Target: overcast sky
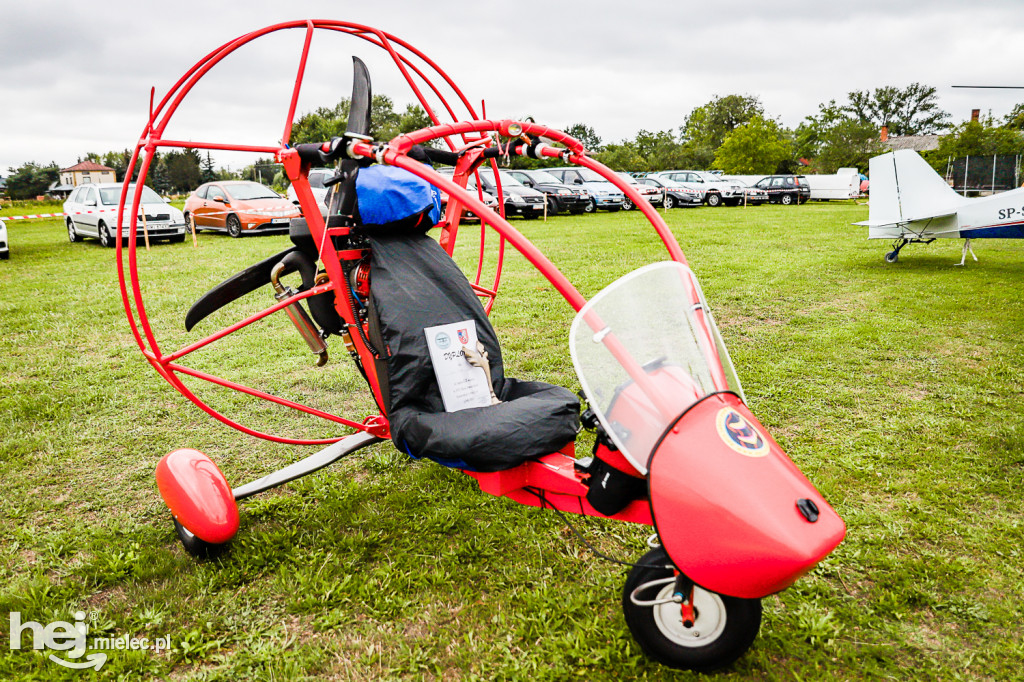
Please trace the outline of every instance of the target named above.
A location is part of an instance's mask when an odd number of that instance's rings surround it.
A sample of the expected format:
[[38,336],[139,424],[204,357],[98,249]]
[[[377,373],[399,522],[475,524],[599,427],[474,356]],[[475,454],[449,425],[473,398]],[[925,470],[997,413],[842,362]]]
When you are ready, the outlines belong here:
[[[769,115],[791,128],[832,98],[844,103],[848,92],[918,82],[937,87],[940,105],[959,123],[976,107],[1000,117],[1024,99],[1024,90],[954,90],[953,85],[1024,85],[1024,3],[1020,0],[849,0],[845,2],[570,1],[466,2],[451,0],[374,0],[366,2],[285,0],[134,2],[113,0],[101,3],[0,0],[0,174],[29,161],[70,166],[86,153],[134,148],[146,122],[151,86],[158,101],[196,61],[233,38],[272,24],[303,19],[328,19],[372,25],[412,44],[444,69],[478,110],[483,99],[489,118],[531,116],[555,128],[585,121],[608,143],[635,136],[636,131],[676,129],[693,109],[720,94],[756,95]],[[273,146],[281,135],[304,32],[290,29],[256,41],[218,66],[190,93],[164,137]],[[350,54],[362,56],[370,66],[375,93],[390,95],[402,109],[413,97],[381,50],[358,39],[332,33],[316,37],[298,112],[334,104],[351,89]],[[242,166],[247,157],[214,153],[216,165]]]

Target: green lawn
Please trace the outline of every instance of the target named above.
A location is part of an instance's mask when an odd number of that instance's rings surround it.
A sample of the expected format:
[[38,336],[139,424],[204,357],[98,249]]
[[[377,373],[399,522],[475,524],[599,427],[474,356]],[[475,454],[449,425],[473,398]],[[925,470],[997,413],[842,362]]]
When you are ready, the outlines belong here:
[[[0,266],[0,679],[341,680],[417,679],[628,680],[691,679],[644,659],[627,631],[618,603],[626,569],[597,559],[555,515],[484,495],[467,476],[430,463],[408,461],[386,442],[305,479],[243,502],[241,529],[230,553],[220,560],[198,563],[181,550],[152,476],[158,457],[181,446],[209,453],[234,484],[248,481],[313,451],[250,438],[207,417],[159,378],[137,350],[120,302],[113,252],[92,241],[69,245],[60,219],[10,222],[11,259]],[[753,411],[846,521],[848,538],[825,562],[788,591],[765,599],[762,631],[749,653],[721,677],[738,680],[1011,679],[1019,676],[1024,654],[1023,492],[1024,242],[975,241],[979,261],[958,268],[960,241],[908,247],[896,265],[884,264],[885,243],[865,240],[866,206],[814,203],[805,206],[675,210],[666,215],[714,309]],[[282,315],[189,358],[188,364],[360,419],[373,409],[364,386],[335,340],[330,364],[321,369]],[[286,236],[233,239],[204,233],[198,244],[159,244],[139,257],[150,311],[161,346],[171,349],[198,336],[183,332],[183,314],[197,297],[226,276],[286,246]],[[503,343],[507,374],[578,388],[568,356],[567,334],[573,311],[514,253],[492,318]],[[619,275],[665,255],[639,213],[620,213],[515,223],[589,296]],[[98,674],[68,670],[29,650],[9,650],[7,612],[20,611],[22,621],[70,621],[79,609],[89,614],[91,636],[171,637],[171,652],[114,652]],[[330,425],[192,383],[210,402],[252,427],[305,438],[332,435]],[[585,520],[580,529],[600,550],[631,561],[644,551],[644,528]],[[198,333],[271,301],[263,291],[201,325]]]

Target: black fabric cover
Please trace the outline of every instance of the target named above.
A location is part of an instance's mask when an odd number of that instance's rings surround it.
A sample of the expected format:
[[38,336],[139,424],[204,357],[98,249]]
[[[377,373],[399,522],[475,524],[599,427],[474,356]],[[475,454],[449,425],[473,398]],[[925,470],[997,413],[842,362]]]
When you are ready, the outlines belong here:
[[[413,457],[426,457],[446,465],[489,472],[509,468],[535,457],[554,452],[574,440],[578,427],[579,401],[569,390],[548,384],[505,378],[499,345],[483,307],[462,271],[435,240],[423,233],[409,232],[396,235],[368,234],[371,244],[371,300],[373,336],[379,338],[383,357],[377,368],[386,371],[386,403],[394,444]],[[488,351],[493,387],[502,404],[446,413],[423,332],[424,328],[467,320],[474,319],[478,337]]]

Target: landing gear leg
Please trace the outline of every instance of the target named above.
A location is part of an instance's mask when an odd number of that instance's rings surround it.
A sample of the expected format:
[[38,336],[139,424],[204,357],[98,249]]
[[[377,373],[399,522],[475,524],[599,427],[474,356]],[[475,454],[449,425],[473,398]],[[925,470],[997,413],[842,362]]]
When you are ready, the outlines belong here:
[[957,264],[962,267],[965,263],[966,256],[969,251],[976,263],[978,259],[970,245],[972,239],[966,238],[964,243],[962,253],[962,257],[960,263]]
[[897,262],[900,250],[909,243],[909,239],[899,239],[893,243],[893,250],[885,255],[885,261],[888,263],[893,263]]

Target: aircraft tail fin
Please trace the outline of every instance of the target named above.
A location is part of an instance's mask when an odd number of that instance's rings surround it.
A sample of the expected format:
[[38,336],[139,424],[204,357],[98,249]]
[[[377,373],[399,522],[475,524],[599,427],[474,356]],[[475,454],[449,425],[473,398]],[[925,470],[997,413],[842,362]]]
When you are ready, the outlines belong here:
[[868,225],[894,225],[924,219],[954,214],[965,199],[956,193],[928,164],[918,153],[910,150],[900,150],[873,157],[869,163],[871,181]]

